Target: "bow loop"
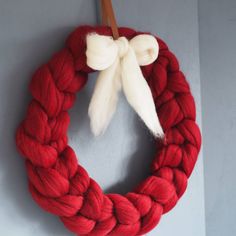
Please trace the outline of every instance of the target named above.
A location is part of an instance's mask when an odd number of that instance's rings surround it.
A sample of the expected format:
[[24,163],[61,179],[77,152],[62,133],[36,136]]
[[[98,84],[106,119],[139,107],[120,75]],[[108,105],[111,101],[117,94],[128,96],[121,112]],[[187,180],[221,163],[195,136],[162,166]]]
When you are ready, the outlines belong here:
[[98,71],[104,70],[111,66],[114,62],[115,61],[117,56],[118,50],[117,46],[112,38],[108,36],[106,36],[95,34],[89,34],[86,39],[87,45],[86,55],[87,59],[87,65],[91,68],[95,70],[100,70]]
[[157,40],[151,35],[141,34],[143,35],[139,35],[130,40],[129,44],[133,49],[136,55],[137,60],[139,65],[142,66],[148,65],[154,62],[158,56],[159,50],[159,46]]
[[151,91],[145,79],[139,66],[143,66],[152,63],[157,59],[159,48],[157,41],[152,35],[139,35],[128,41],[126,37],[121,37],[114,41],[110,36],[105,36],[94,34],[87,35],[87,49],[86,53],[87,59],[87,65],[96,70],[101,70],[97,79],[94,91],[89,107],[89,114],[91,122],[91,128],[94,134],[98,135],[104,132],[108,125],[116,109],[118,98],[118,93],[122,87],[128,102],[137,113],[155,137],[163,137],[164,134],[157,115],[156,110]]

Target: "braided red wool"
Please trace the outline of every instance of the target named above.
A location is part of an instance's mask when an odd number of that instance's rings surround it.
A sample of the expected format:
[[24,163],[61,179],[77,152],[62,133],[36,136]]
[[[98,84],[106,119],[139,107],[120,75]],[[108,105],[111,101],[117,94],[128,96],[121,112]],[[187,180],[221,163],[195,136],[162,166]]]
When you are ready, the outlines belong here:
[[[143,73],[151,88],[160,120],[166,136],[165,142],[157,142],[157,152],[152,163],[150,176],[146,179],[133,191],[125,195],[113,194],[104,194],[99,185],[91,178],[83,167],[78,164],[76,156],[72,148],[68,146],[67,131],[70,119],[68,112],[75,102],[76,94],[86,83],[88,74],[92,70],[87,67],[85,53],[86,48],[85,39],[88,32],[96,32],[103,35],[111,35],[111,30],[106,27],[96,27],[84,26],[76,29],[69,37],[66,43],[66,47],[54,55],[47,64],[42,65],[34,74],[30,84],[30,89],[33,99],[29,105],[26,117],[17,130],[16,142],[21,154],[25,157],[29,183],[30,191],[35,201],[45,210],[60,217],[65,226],[77,235],[92,235],[102,236],[109,235],[122,236],[143,235],[156,226],[162,215],[173,208],[186,189],[187,181],[195,165],[201,144],[201,135],[195,121],[196,116],[194,99],[191,94],[190,89],[175,57],[168,49],[165,43],[157,37],[160,48],[159,57],[153,64],[142,68]],[[119,28],[119,34],[129,39],[140,33],[128,28]]]

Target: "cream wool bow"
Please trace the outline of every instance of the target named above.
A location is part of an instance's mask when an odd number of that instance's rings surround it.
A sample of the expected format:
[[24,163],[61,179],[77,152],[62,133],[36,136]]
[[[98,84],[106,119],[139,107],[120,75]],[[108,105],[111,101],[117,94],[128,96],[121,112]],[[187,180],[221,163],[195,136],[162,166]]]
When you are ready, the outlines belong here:
[[112,37],[95,34],[89,34],[87,37],[87,49],[86,53],[87,59],[87,65],[92,69],[100,71],[95,87],[89,107],[89,113],[91,129],[95,136],[102,134],[106,129],[116,109],[119,92],[122,88],[126,97],[128,102],[138,114],[155,137],[163,137],[164,135],[157,114],[151,91],[145,79],[139,66],[144,66],[153,63],[158,56],[159,50],[159,46],[156,40],[153,36],[144,34],[135,37],[129,41],[124,37],[119,37],[116,41]]

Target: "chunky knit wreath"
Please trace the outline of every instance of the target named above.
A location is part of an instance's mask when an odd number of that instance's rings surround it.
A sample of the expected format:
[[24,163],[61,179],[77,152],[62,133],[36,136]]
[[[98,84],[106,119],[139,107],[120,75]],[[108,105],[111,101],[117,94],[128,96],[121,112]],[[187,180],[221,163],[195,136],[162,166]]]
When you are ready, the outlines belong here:
[[[87,34],[93,32],[104,35],[112,35],[110,27],[96,27],[84,26],[76,29],[67,39],[65,48],[54,55],[49,62],[41,66],[34,74],[29,87],[33,98],[29,105],[26,116],[17,131],[16,142],[20,153],[25,157],[30,191],[35,201],[45,210],[60,217],[65,226],[71,231],[78,235],[94,235],[101,236],[110,235],[121,236],[142,235],[148,232],[157,225],[162,215],[172,209],[185,191],[188,179],[195,165],[201,144],[201,136],[196,121],[195,103],[188,84],[182,72],[180,71],[178,61],[163,41],[156,37],[160,48],[158,59],[150,65],[141,67],[144,76],[151,89],[159,118],[165,134],[165,141],[156,140],[157,152],[152,162],[150,176],[139,184],[134,190],[125,195],[113,194],[105,194],[95,180],[91,179],[85,169],[77,163],[76,155],[68,144],[67,131],[69,124],[69,119],[68,111],[74,104],[77,92],[85,85],[88,75],[93,70],[86,65],[86,57],[85,53],[86,47],[85,39]],[[119,28],[119,34],[129,39],[141,33],[128,28]]]

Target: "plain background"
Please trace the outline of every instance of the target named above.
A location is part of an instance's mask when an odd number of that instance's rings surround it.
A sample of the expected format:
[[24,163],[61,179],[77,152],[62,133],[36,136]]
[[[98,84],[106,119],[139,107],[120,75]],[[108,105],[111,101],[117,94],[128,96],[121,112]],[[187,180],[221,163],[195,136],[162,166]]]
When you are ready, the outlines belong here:
[[[148,235],[171,236],[175,235],[188,236],[205,236],[205,227],[207,236],[235,235],[236,228],[234,223],[235,215],[235,186],[232,180],[235,176],[234,166],[235,118],[236,110],[234,105],[235,95],[235,74],[236,2],[232,0],[221,1],[217,0],[141,0],[113,0],[118,22],[122,26],[128,26],[157,34],[166,41],[171,49],[180,60],[181,67],[189,81],[197,104],[198,122],[201,126],[201,106],[199,52],[201,61],[201,83],[202,93],[205,177],[205,191],[206,207],[204,207],[203,160],[201,155],[189,183],[188,190],[175,209],[163,217],[159,226]],[[32,200],[27,190],[27,180],[22,159],[16,151],[14,141],[14,132],[19,122],[24,116],[26,105],[30,100],[27,88],[30,77],[34,70],[54,53],[61,48],[66,37],[75,27],[84,24],[96,24],[98,21],[96,0],[20,0],[0,0],[0,109],[0,129],[1,133],[0,152],[0,234],[8,236],[20,235],[29,236],[33,235],[38,236],[71,235],[62,225],[57,218],[42,211]],[[94,178],[98,181],[106,192],[117,192],[122,193],[131,189],[138,182],[145,177],[152,157],[152,142],[151,138],[128,105],[123,97],[121,97],[116,115],[105,135],[98,139],[94,139],[89,129],[87,109],[96,76],[92,76],[87,86],[78,97],[78,102],[71,112],[72,121],[69,134],[71,143],[78,155],[80,161]],[[206,211],[206,228],[205,225],[205,209]]]
[[199,0],[200,49],[202,101],[203,119],[204,165],[205,173],[206,232],[208,236],[232,236],[236,235],[236,226],[235,222],[236,216],[236,183],[235,185],[236,173],[235,169],[236,163],[235,153],[236,141],[236,59],[236,0]]

